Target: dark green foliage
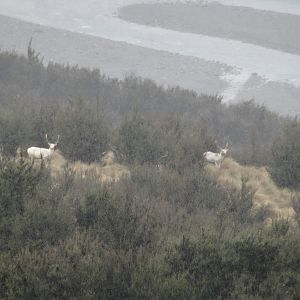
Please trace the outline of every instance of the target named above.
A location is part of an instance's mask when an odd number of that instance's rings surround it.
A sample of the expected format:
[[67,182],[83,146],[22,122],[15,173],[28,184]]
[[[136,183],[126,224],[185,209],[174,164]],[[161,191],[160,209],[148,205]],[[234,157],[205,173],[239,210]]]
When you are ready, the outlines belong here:
[[32,164],[25,161],[22,157],[19,159],[13,159],[2,157],[0,160],[0,249],[4,249],[8,247],[8,242],[12,235],[13,227],[16,218],[24,213],[26,204],[34,195],[36,187],[40,180],[42,170],[38,170],[34,169]]
[[228,210],[232,212],[235,216],[238,221],[238,223],[245,223],[250,222],[252,218],[251,213],[251,209],[253,206],[253,198],[255,193],[252,189],[247,186],[248,179],[246,177],[242,177],[241,180],[241,187],[240,191],[236,191],[235,196],[236,197],[233,196],[229,197],[228,206]]
[[31,37],[27,50],[27,56],[29,63],[34,64],[39,64],[40,62],[39,57],[40,53],[36,53],[36,52],[32,46],[32,39]]
[[132,117],[124,122],[121,126],[119,133],[120,138],[120,142],[119,149],[124,153],[126,160],[130,163],[137,161],[142,163],[149,162],[155,163],[158,157],[162,155],[162,149],[160,149],[160,134],[150,123],[137,113],[134,113]]
[[15,222],[13,228],[13,239],[14,247],[21,248],[25,246],[28,246],[36,249],[41,248],[48,244],[55,244],[67,237],[69,233],[73,231],[74,218],[70,212],[68,207],[57,201],[57,198],[55,202],[50,198],[42,201],[39,199],[32,199],[27,205],[23,214],[15,219]]
[[[252,211],[254,191],[249,188],[247,178],[242,176],[240,189],[234,190],[218,183],[207,171],[203,157],[205,150],[216,151],[229,140],[231,154],[241,162],[260,165],[270,164],[273,176],[279,184],[298,188],[298,122],[282,118],[251,101],[235,105],[224,105],[219,97],[201,95],[177,88],[164,89],[149,81],[130,76],[121,81],[109,79],[94,70],[51,64],[45,67],[29,42],[27,59],[6,53],[0,53],[0,138],[2,154],[0,161],[0,299],[7,299],[196,299],[300,299],[300,248],[299,229],[291,226],[288,220],[274,220],[272,226],[266,229],[262,224],[266,216],[266,210]],[[60,174],[52,175],[47,164],[31,163],[24,159],[25,148],[31,146],[46,146],[45,132],[52,141],[60,133],[59,148],[66,159],[98,163],[104,150],[114,150],[118,159],[130,168],[131,178],[102,186],[96,174],[88,174],[81,179],[68,164]],[[292,200],[298,223],[300,211],[299,198],[295,192]],[[21,158],[14,158],[19,145],[23,149]],[[271,154],[271,143],[275,139]]]
[[[204,232],[196,243],[183,237],[182,242],[171,250],[167,257],[167,262],[169,266],[169,276],[180,276],[184,275],[192,284],[191,288],[195,291],[192,299],[222,299],[227,298],[252,299],[296,299],[300,288],[299,266],[297,262],[299,258],[299,250],[291,256],[289,247],[293,244],[292,248],[296,250],[293,238],[286,239],[287,244],[283,243],[281,239],[274,239],[270,236],[260,233],[246,235],[228,236],[221,237],[205,233]],[[283,261],[281,257],[289,257],[291,261]],[[293,270],[290,269],[290,263],[294,264]],[[276,278],[281,281],[272,282]],[[297,243],[299,246],[299,239]]]
[[299,188],[300,176],[300,124],[297,119],[287,125],[283,130],[274,140],[272,151],[273,160],[270,168],[270,172],[277,184],[283,187],[287,187],[295,189]]
[[15,215],[23,212],[26,198],[32,197],[34,193],[36,187],[40,179],[41,175],[41,171],[33,168],[33,164],[26,161],[22,158],[18,159],[12,159],[4,157],[0,159],[0,197],[1,201],[0,208],[0,212],[1,216],[11,215]]
[[155,224],[154,219],[142,199],[134,199],[132,191],[124,189],[122,194],[118,194],[112,195],[106,191],[102,191],[98,193],[87,196],[83,204],[76,213],[78,224],[85,229],[91,229],[98,238],[111,247],[118,250],[121,249],[134,251],[140,247],[146,247],[153,246],[155,239]]
[[297,194],[292,195],[292,200],[291,198],[292,202],[293,208],[296,214],[296,220],[299,226],[300,224],[300,197],[299,193],[295,193]]
[[96,109],[94,105],[86,103],[82,100],[75,102],[71,102],[57,113],[57,125],[56,123],[57,132],[61,133],[61,149],[67,158],[74,160],[80,160],[88,162],[99,160],[101,156],[101,153],[107,150],[108,138],[108,130],[104,124],[102,113]]
[[272,222],[271,233],[275,235],[276,236],[285,236],[288,232],[290,228],[290,225],[289,220],[285,219],[280,219],[276,220],[273,220]]

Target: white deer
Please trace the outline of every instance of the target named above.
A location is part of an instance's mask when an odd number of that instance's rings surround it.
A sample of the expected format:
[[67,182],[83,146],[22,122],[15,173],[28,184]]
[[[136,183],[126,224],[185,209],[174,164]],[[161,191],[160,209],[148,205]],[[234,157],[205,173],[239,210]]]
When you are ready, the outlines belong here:
[[210,152],[210,151],[204,153],[203,155],[206,161],[212,163],[214,163],[216,167],[220,168],[220,166],[226,155],[229,149],[228,147],[228,143],[227,143],[225,148],[221,148],[219,153]]
[[50,160],[51,156],[52,156],[59,141],[60,136],[58,135],[57,141],[54,143],[49,143],[48,140],[47,134],[45,135],[46,139],[46,140],[49,146],[49,149],[45,148],[33,147],[31,147],[27,149],[27,152],[30,158],[34,160],[37,159]]

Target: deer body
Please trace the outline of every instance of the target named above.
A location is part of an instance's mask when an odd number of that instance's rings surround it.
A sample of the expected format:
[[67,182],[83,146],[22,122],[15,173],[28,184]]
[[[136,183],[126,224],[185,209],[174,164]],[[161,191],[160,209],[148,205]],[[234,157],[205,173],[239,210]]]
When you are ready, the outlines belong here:
[[54,149],[50,149],[34,147],[31,147],[27,149],[27,152],[30,158],[35,159],[48,159],[50,158],[54,151]]
[[29,157],[34,160],[35,159],[43,159],[49,160],[53,154],[57,145],[59,140],[59,135],[56,143],[50,143],[48,142],[47,133],[46,135],[46,139],[48,143],[49,147],[49,149],[45,148],[33,147],[28,148],[27,151]]
[[215,164],[215,166],[220,167],[221,164],[225,157],[228,150],[228,145],[226,145],[226,148],[220,149],[222,150],[218,153],[211,152],[209,151],[204,153],[203,155],[206,161]]

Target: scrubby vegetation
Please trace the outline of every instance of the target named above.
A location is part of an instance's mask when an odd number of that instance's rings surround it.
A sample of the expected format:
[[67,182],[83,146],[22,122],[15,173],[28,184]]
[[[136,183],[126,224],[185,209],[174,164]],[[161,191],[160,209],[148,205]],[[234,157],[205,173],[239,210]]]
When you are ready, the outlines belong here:
[[[218,96],[197,95],[193,92],[175,88],[163,89],[152,82],[131,76],[121,81],[104,77],[99,71],[52,64],[44,66],[33,49],[29,46],[27,58],[8,53],[0,53],[0,139],[2,150],[0,165],[0,299],[298,299],[300,294],[300,243],[298,227],[285,219],[275,218],[265,206],[253,209],[256,191],[250,183],[255,181],[250,177],[236,178],[240,167],[231,170],[236,182],[230,185],[215,179],[226,172],[226,164],[218,171],[205,167],[202,153],[208,150],[217,151],[217,146],[229,142],[232,156],[241,164],[259,167],[266,166],[279,186],[292,188],[291,197],[296,223],[300,215],[297,179],[297,156],[300,151],[298,121],[278,116],[252,101],[234,105],[224,105]],[[83,177],[76,176],[72,167],[73,162],[100,163],[101,152],[114,149],[118,161],[129,168],[131,176],[118,182],[102,185],[95,172]],[[61,135],[59,149],[68,163],[53,175],[51,164],[39,163],[32,164],[23,152],[16,156],[17,148],[25,149],[29,146],[46,146],[44,138],[45,133],[53,137]],[[271,185],[270,200],[276,187],[268,181],[264,189],[266,194]],[[269,217],[274,218],[267,227],[264,222]]]

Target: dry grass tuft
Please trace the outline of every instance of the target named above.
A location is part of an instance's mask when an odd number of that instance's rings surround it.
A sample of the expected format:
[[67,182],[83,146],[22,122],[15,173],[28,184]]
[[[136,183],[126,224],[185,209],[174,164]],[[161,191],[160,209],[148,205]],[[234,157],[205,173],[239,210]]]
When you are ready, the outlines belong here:
[[213,176],[222,184],[228,185],[234,188],[239,189],[241,186],[241,177],[245,177],[248,178],[248,186],[255,191],[254,198],[254,203],[253,210],[263,207],[267,207],[271,214],[271,218],[275,219],[284,218],[293,221],[295,218],[295,212],[292,206],[292,192],[288,189],[281,189],[277,186],[275,184],[271,178],[265,167],[260,167],[260,168],[248,166],[242,166],[233,160],[231,159],[225,159],[220,168],[217,168],[211,164],[206,167]]
[[55,177],[55,176],[59,175],[67,164],[67,161],[63,156],[61,152],[62,151],[56,150],[53,154],[51,158],[50,165],[51,171],[51,175]]
[[116,161],[115,155],[113,151],[106,151],[108,152],[104,152],[101,161],[103,165],[103,166],[107,166],[112,165],[115,163],[115,159]]
[[76,176],[84,178],[90,175],[94,175],[98,177],[101,183],[106,183],[117,182],[123,178],[130,178],[130,172],[127,166],[119,164],[115,162],[115,156],[112,151],[108,151],[103,157],[101,163],[92,163],[88,164],[80,161],[72,162],[68,162],[59,151],[56,151],[52,157],[50,167],[51,165],[51,175],[55,176],[59,174],[63,171],[64,167],[67,166],[75,171]]

